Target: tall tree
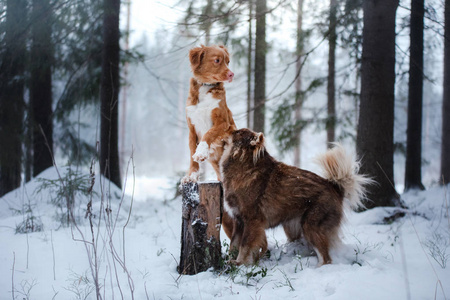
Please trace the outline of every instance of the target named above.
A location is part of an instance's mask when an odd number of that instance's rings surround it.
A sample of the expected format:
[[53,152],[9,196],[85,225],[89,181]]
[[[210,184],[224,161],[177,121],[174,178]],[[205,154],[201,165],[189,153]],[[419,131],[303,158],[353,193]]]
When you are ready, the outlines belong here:
[[254,78],[255,82],[254,87],[254,117],[253,130],[260,132],[264,132],[265,126],[265,93],[266,89],[265,85],[266,67],[266,54],[267,50],[266,35],[266,19],[267,7],[266,0],[256,0],[255,16],[256,20],[255,52],[255,65],[254,70],[255,74]]
[[407,144],[406,155],[405,178],[405,190],[414,189],[424,189],[421,179],[421,167],[422,115],[423,91],[423,57],[424,39],[423,35],[424,25],[424,0],[411,0],[410,37],[410,51],[409,74],[408,112],[407,131]]
[[211,0],[207,0],[207,4],[204,8],[203,14],[204,20],[201,26],[205,33],[205,43],[208,47],[209,46],[211,42],[211,37],[212,21],[213,15],[212,17],[213,9],[213,1]]
[[120,166],[118,147],[118,98],[120,86],[119,70],[120,56],[120,48],[119,44],[120,34],[119,26],[120,4],[120,0],[104,0],[103,33],[102,62],[101,87],[100,93],[101,103],[101,121],[100,144],[100,163],[101,173],[119,187],[121,187]]
[[31,24],[32,42],[30,60],[30,71],[31,75],[30,82],[30,95],[31,117],[33,148],[33,176],[35,176],[53,165],[52,154],[53,156],[53,128],[52,105],[52,64],[53,60],[52,33],[52,8],[49,0],[33,0],[32,5]]
[[335,97],[335,71],[336,51],[337,33],[336,35],[337,13],[337,9],[338,5],[337,0],[330,0],[329,15],[329,22],[328,39],[329,43],[328,64],[327,96],[327,111],[328,115],[327,120],[327,139],[328,147],[332,147],[331,143],[335,141],[336,108]]
[[379,206],[393,206],[398,204],[393,178],[393,156],[394,152],[393,143],[394,107],[395,61],[395,18],[399,0],[388,0],[384,1],[372,0],[364,0],[363,5],[364,17],[363,44],[361,68],[361,92],[360,113],[357,134],[357,151],[361,159],[361,172],[368,175],[377,182],[368,188],[368,197],[370,201],[365,205],[369,208]]
[[445,22],[444,45],[444,77],[442,119],[442,133],[441,156],[441,176],[440,180],[442,184],[446,184],[450,183],[450,0],[445,0]]
[[252,27],[253,15],[252,17],[253,12],[254,0],[249,0],[248,3],[249,9],[248,32],[248,38],[247,61],[247,128],[251,128],[252,122],[251,124],[252,118],[252,73],[253,67],[252,69],[253,37],[253,31]]
[[[302,91],[302,78],[301,74],[302,64],[303,46],[304,34],[302,29],[303,25],[303,0],[298,0],[297,5],[297,26],[296,49],[296,68],[295,91],[295,114],[294,112],[295,121],[301,121],[302,115],[303,100]],[[300,168],[301,158],[301,127],[297,127],[300,128],[296,134],[296,144],[294,147],[294,165]]]
[[12,190],[20,186],[21,180],[22,142],[24,107],[24,77],[26,56],[27,16],[27,0],[7,0],[5,31],[4,39],[2,43],[0,67],[0,139],[1,143],[0,150],[0,197]]

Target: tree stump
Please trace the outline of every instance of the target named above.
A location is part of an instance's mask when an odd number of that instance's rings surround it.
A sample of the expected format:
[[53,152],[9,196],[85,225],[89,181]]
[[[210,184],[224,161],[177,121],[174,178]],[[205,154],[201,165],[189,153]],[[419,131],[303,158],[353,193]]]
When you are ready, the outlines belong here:
[[211,267],[216,269],[220,267],[221,254],[220,231],[222,210],[223,196],[221,182],[216,181],[210,182],[187,183],[182,185],[182,218],[181,251],[180,264],[177,271],[181,274],[191,275],[205,271]]

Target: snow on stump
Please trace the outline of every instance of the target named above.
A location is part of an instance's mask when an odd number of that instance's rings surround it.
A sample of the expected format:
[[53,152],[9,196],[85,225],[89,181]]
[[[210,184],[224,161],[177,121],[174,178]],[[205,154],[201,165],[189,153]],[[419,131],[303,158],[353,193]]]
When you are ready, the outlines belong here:
[[218,269],[220,265],[221,255],[220,232],[223,195],[221,183],[217,181],[210,182],[186,183],[182,185],[182,218],[181,251],[180,264],[178,267],[179,274],[192,275],[205,271],[211,267]]

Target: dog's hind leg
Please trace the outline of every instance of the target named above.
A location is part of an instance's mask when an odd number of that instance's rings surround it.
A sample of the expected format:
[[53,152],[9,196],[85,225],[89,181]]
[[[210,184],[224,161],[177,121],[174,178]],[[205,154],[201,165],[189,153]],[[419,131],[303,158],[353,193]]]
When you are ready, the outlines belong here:
[[301,217],[297,217],[299,218],[291,219],[282,223],[283,228],[287,237],[289,242],[300,240],[302,236],[302,232]]
[[327,236],[325,232],[323,232],[323,228],[316,226],[311,226],[305,221],[304,227],[304,231],[305,237],[308,241],[313,247],[318,257],[318,268],[324,264],[331,264],[332,260],[329,254],[330,243]]

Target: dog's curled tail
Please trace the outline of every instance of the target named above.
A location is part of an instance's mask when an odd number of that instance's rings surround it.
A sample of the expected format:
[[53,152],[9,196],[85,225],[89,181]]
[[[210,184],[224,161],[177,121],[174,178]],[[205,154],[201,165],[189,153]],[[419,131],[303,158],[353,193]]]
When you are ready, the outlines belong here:
[[353,210],[364,206],[361,200],[365,198],[366,192],[366,186],[375,182],[373,180],[362,174],[358,174],[360,165],[359,161],[354,157],[346,152],[342,145],[334,142],[334,147],[316,158],[317,162],[323,169],[325,178],[341,187],[344,192],[344,196],[349,202],[350,206]]

